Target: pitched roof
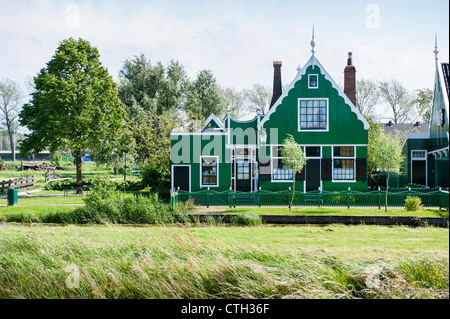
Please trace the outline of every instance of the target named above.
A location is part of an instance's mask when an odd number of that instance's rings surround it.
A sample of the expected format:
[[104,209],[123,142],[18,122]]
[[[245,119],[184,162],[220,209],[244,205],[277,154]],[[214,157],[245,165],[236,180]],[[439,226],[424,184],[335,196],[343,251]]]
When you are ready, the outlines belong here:
[[441,63],[443,75],[448,97],[450,95],[449,92],[449,63]]
[[277,107],[282,104],[282,100],[287,96],[290,90],[294,87],[295,83],[299,81],[303,76],[309,66],[316,66],[320,68],[321,72],[325,77],[331,84],[333,88],[337,90],[338,94],[343,98],[346,104],[350,106],[352,112],[356,114],[358,119],[363,123],[365,130],[369,130],[370,126],[369,124],[343,91],[336,83],[325,69],[318,60],[314,54],[311,57],[302,69],[298,68],[298,72],[296,76],[287,89],[284,90],[283,93],[269,110],[264,116],[259,125],[261,128],[263,125],[270,117],[272,113],[274,113]]
[[385,132],[389,132],[394,134],[397,132],[395,131],[411,133],[413,132],[418,133],[428,133],[429,129],[429,124],[425,123],[415,122],[417,123],[397,123],[397,124],[390,121],[389,123],[385,123],[384,126],[384,130]]
[[222,130],[224,129],[224,125],[213,113],[206,119],[205,124],[203,131],[211,129],[213,130],[218,129],[218,130]]

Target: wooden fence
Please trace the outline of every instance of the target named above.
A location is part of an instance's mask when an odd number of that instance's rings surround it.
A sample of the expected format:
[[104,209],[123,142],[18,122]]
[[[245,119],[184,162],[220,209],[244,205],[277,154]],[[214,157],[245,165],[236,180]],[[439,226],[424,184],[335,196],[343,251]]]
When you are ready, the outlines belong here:
[[31,177],[15,179],[11,180],[4,181],[0,181],[0,194],[2,194],[6,193],[8,189],[17,189],[17,190],[30,188],[35,186],[34,185],[34,176]]
[[48,182],[53,180],[60,179],[61,177],[61,173],[57,172],[54,170],[47,170],[47,173],[45,175],[45,182]]

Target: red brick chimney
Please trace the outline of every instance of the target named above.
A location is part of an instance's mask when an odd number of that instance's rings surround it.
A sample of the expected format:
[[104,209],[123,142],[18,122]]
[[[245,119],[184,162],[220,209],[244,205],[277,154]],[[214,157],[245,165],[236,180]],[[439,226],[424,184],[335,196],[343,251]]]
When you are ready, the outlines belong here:
[[280,61],[274,61],[273,63],[274,71],[273,90],[273,94],[269,109],[270,109],[282,94],[282,87],[281,74],[281,70],[282,62]]
[[352,52],[348,52],[348,58],[347,65],[344,70],[344,92],[353,104],[356,106],[356,69],[352,64]]

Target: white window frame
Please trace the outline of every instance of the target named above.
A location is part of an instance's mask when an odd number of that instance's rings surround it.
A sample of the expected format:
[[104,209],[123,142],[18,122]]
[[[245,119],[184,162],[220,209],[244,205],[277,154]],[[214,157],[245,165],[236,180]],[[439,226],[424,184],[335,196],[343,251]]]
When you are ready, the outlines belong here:
[[270,158],[271,176],[271,182],[276,182],[274,183],[281,182],[288,182],[292,183],[294,178],[286,180],[274,179],[274,170],[273,172],[274,167],[273,162],[274,160],[278,161],[279,159],[283,159],[283,157],[277,157],[279,156],[274,157],[273,151],[273,147],[278,147],[276,148],[283,146],[284,148],[284,144],[272,144],[270,147]]
[[[427,150],[419,149],[413,149],[415,150],[411,150],[410,157],[411,158],[410,169],[411,174],[410,177],[410,182],[412,185],[413,173],[412,167],[413,161],[425,161],[425,185],[423,186],[428,186],[428,162],[427,158],[428,152]],[[425,156],[421,158],[413,158],[413,152],[424,152]]]
[[[352,145],[334,145],[331,150],[332,160],[332,182],[341,183],[355,183],[356,181],[356,146]],[[334,171],[334,160],[337,159],[352,159],[353,161],[353,179],[344,180],[340,179],[337,180],[333,177],[335,176]],[[334,147],[353,147],[353,157],[347,157],[349,156],[344,157],[338,156],[340,157],[335,157],[334,154]]]
[[[328,132],[329,130],[329,99],[327,98],[299,98],[298,101],[298,113],[297,120],[298,128],[298,132]],[[321,101],[326,101],[326,112],[327,110],[326,119],[326,128],[324,129],[301,129],[301,125],[300,116],[301,116],[300,109],[301,101],[316,101],[314,100]]]
[[[253,144],[238,144],[232,145],[231,157],[230,184],[232,186],[234,181],[234,189],[230,186],[230,190],[236,190],[237,184],[236,186],[237,178],[237,160],[247,159],[252,166],[252,172],[250,172],[251,176],[250,183],[251,181],[251,192],[255,191],[257,186],[253,187],[254,184],[257,184],[258,176],[259,172],[258,171],[256,157],[256,151],[257,147]],[[247,148],[249,151],[249,155],[236,155],[236,150],[240,148]],[[253,176],[253,168],[256,168],[256,177]],[[233,178],[233,176],[233,169],[235,174]],[[234,155],[232,154],[234,150]],[[252,153],[255,152],[255,155]]]
[[[318,89],[319,87],[319,75],[317,74],[309,74],[308,77],[308,89]],[[313,87],[314,86],[310,86],[310,82],[311,76],[315,76],[317,79],[316,84],[317,82],[317,86]]]
[[[200,156],[200,188],[207,187],[205,188],[212,187],[219,187],[219,156],[206,155],[204,156]],[[202,180],[203,175],[202,174],[203,165],[202,159],[205,158],[216,158],[217,172],[217,176],[216,185],[203,185]]]

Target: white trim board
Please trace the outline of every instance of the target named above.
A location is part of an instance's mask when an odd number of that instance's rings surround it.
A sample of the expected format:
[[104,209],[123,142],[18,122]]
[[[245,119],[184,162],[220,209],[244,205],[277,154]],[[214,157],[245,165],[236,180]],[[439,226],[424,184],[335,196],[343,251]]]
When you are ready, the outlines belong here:
[[204,123],[204,127],[203,130],[207,129],[206,128],[206,126],[210,121],[214,121],[219,127],[219,128],[223,130],[224,129],[224,125],[212,112],[211,115],[206,119]]

